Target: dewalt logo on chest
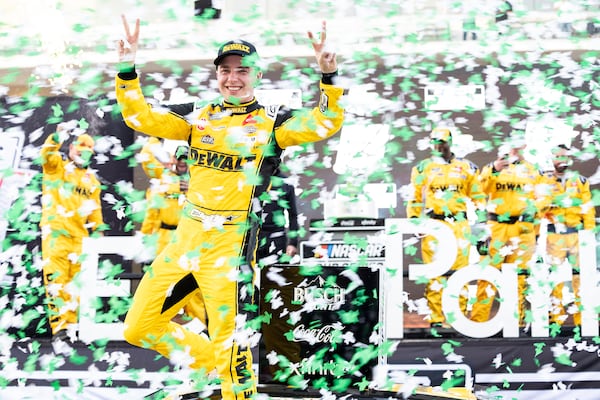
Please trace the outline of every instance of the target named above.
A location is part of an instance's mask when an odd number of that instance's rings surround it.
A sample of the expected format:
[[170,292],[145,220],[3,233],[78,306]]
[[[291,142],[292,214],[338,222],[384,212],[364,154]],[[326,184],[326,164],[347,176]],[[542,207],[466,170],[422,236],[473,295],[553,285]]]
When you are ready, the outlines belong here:
[[203,149],[191,148],[189,155],[189,160],[195,165],[215,169],[227,172],[234,172],[241,171],[244,165],[248,162],[255,160],[256,156],[246,156],[234,155],[205,150]]

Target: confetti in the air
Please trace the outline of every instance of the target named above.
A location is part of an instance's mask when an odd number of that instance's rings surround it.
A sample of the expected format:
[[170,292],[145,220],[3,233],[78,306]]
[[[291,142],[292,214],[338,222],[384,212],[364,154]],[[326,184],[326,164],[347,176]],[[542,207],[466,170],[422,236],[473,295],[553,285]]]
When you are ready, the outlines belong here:
[[[382,390],[387,398],[426,398],[440,392],[451,398],[531,399],[537,389],[557,398],[583,398],[585,390],[600,392],[598,273],[598,212],[600,204],[600,3],[596,1],[401,1],[321,0],[247,1],[127,0],[115,1],[36,0],[3,4],[0,22],[0,399],[94,399],[169,398],[185,387],[204,395],[223,385],[223,354],[234,354],[231,370],[243,374],[235,390],[252,392],[252,379],[242,373],[253,368],[258,382],[325,399],[345,398]],[[252,43],[259,54],[249,70],[260,69],[260,79],[247,85],[264,108],[245,117],[247,104],[235,97],[233,112],[218,108],[203,116],[198,111],[224,101],[213,61],[221,44],[234,39],[236,52],[250,52],[240,40]],[[124,323],[143,274],[149,278],[139,291],[152,294],[152,279],[173,279],[151,263],[156,259],[183,278],[160,288],[167,299],[156,308],[176,333],[154,332],[156,320],[143,327],[152,334],[138,338]],[[179,115],[178,119],[156,119],[150,135],[139,132],[150,124],[146,108],[123,109],[143,96],[158,116]],[[337,75],[322,76],[314,51],[335,52]],[[136,46],[135,65],[142,87],[141,97],[128,79],[115,86],[118,72],[126,73]],[[252,194],[255,199],[242,209],[228,206],[227,188],[234,188],[236,201]],[[219,342],[216,321],[230,318],[232,334]],[[229,287],[221,282],[235,282],[240,302],[225,303]],[[262,127],[280,123],[284,110],[294,116],[278,128],[285,137]],[[331,136],[336,117],[337,104],[345,109],[342,128]],[[247,89],[232,79],[225,89],[233,93]],[[280,155],[280,166],[256,154]],[[137,44],[131,38],[137,18],[141,21]],[[283,173],[272,180],[259,172],[268,169]],[[279,396],[259,388],[258,399]],[[200,167],[213,173],[194,180]],[[339,100],[326,88],[341,87]],[[149,295],[135,304],[159,302]],[[229,118],[241,120],[228,126],[218,123]],[[202,207],[209,200],[224,210]],[[457,243],[457,253],[448,251],[448,243]],[[229,246],[237,236],[243,247]],[[131,31],[123,30],[122,13]],[[182,129],[193,138],[176,136]],[[271,225],[278,233],[265,236]]]

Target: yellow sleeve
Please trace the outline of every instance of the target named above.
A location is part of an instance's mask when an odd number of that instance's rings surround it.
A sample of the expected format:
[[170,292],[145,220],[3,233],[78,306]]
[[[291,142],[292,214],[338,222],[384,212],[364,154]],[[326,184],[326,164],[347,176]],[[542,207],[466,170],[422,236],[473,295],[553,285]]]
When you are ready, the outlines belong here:
[[482,192],[486,194],[486,197],[489,196],[493,182],[493,167],[489,164],[483,167],[479,176],[479,180],[481,187]]
[[581,197],[582,203],[581,207],[583,214],[583,221],[584,229],[589,230],[594,229],[596,225],[595,216],[595,209],[594,205],[592,201],[592,196],[590,188],[590,184],[587,179],[583,182],[581,182],[582,187],[581,190],[582,195]]
[[422,170],[420,165],[412,168],[410,181],[412,190],[411,197],[407,203],[407,218],[417,218],[421,217],[422,211],[424,207],[424,202],[423,193],[425,177]]
[[146,210],[144,219],[141,226],[140,231],[144,234],[151,234],[155,233],[159,230],[161,225],[159,204],[157,204],[157,200],[156,196],[161,197],[158,193],[150,188],[151,189],[147,189],[146,196]]
[[185,118],[171,112],[167,109],[154,109],[146,102],[140,86],[139,77],[131,80],[124,80],[116,76],[116,97],[125,122],[130,128],[148,135],[174,140],[180,140],[187,141],[191,133],[191,126]]
[[54,140],[54,135],[50,134],[46,139],[41,149],[41,164],[43,172],[50,174],[54,173],[61,164],[62,166],[62,157],[60,153],[60,146],[62,145]]
[[154,146],[158,146],[162,144],[159,139],[155,137],[151,137],[148,141],[142,148],[140,152],[141,158],[140,163],[142,167],[148,178],[153,179],[151,178],[161,179],[164,168],[164,165],[157,159],[152,149]]
[[312,109],[298,110],[294,110],[294,116],[275,129],[275,137],[278,145],[283,148],[304,143],[320,141],[334,135],[341,129],[344,118],[344,110],[340,104],[340,100],[343,94],[343,88],[321,83],[320,84],[320,97],[318,106]]
[[485,215],[487,195],[483,190],[483,185],[480,178],[479,172],[478,170],[474,170],[470,177],[469,196],[473,202],[476,209],[476,212],[479,223],[485,219]]
[[101,186],[99,180],[95,179],[95,189],[92,195],[92,200],[96,203],[97,207],[91,213],[88,217],[88,222],[93,223],[92,232],[97,230],[104,225],[101,202]]

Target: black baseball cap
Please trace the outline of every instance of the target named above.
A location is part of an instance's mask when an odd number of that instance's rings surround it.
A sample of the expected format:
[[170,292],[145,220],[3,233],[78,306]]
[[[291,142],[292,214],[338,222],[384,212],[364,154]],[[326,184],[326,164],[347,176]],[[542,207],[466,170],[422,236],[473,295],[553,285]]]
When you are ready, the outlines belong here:
[[176,159],[179,160],[183,158],[187,158],[188,157],[189,147],[184,145],[181,145],[176,148],[175,155]]
[[258,54],[254,45],[244,40],[239,39],[235,39],[225,43],[219,48],[217,57],[215,58],[214,63],[217,67],[227,55],[238,55],[244,57],[250,57],[250,60],[252,63],[252,59],[258,58]]

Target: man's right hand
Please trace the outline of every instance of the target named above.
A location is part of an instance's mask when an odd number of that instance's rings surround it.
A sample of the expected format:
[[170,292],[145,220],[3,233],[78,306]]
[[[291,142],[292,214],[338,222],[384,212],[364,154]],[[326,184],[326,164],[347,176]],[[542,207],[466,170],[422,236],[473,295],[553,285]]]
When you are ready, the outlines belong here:
[[188,180],[184,179],[180,179],[180,191],[185,193],[186,192],[187,192],[189,187],[189,183]]
[[510,162],[508,158],[506,157],[501,157],[499,158],[493,162],[493,166],[496,171],[501,171],[509,165],[510,165]]
[[118,50],[119,62],[124,66],[133,67],[135,63],[135,58],[138,46],[139,34],[140,20],[136,18],[135,27],[133,34],[130,31],[129,25],[125,16],[126,15],[121,15],[121,17],[125,31],[125,40],[118,40]]

